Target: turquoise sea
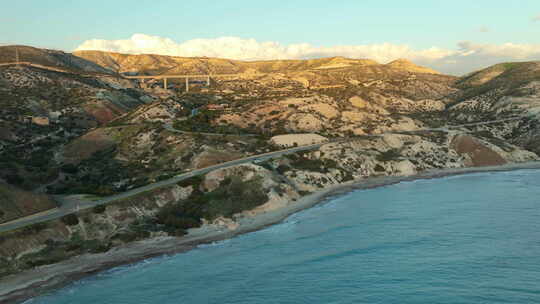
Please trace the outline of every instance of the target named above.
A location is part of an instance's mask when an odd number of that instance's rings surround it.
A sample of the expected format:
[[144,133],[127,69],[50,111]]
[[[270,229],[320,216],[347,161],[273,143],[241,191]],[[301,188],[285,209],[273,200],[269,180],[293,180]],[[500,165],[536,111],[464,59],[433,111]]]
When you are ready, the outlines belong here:
[[509,172],[484,173],[402,183],[381,188],[351,192],[294,215],[281,224],[214,244],[204,245],[186,253],[150,259],[140,263],[115,268],[72,284],[64,288],[27,302],[56,304],[69,303],[87,304],[104,303],[156,303],[160,304],[185,303],[479,303],[540,303],[540,170],[521,170]]

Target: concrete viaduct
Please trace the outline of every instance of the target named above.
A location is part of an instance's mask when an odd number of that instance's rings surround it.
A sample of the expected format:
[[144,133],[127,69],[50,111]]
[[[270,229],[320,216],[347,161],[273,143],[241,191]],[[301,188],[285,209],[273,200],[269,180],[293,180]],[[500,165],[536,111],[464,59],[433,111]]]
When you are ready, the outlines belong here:
[[[142,75],[132,76],[122,75],[123,78],[130,79],[139,79],[142,85],[146,79],[153,79],[157,80],[162,79],[163,81],[163,86],[166,90],[167,86],[167,79],[185,79],[186,92],[190,91],[189,90],[189,79],[204,79],[207,85],[210,85],[210,80],[213,78],[227,78],[234,79],[250,77],[256,77],[266,75],[265,73],[256,73],[242,74],[239,73],[235,74],[194,74],[172,75]],[[65,73],[72,73],[72,71],[65,69],[48,66],[37,64],[31,62],[19,61],[14,62],[0,63],[0,66],[8,66],[13,65],[20,66],[22,65],[29,66]]]
[[209,86],[211,78],[240,78],[248,76],[246,75],[253,76],[260,76],[265,74],[186,74],[184,75],[147,75],[127,76],[123,76],[124,78],[131,79],[139,79],[142,85],[146,79],[157,79],[155,80],[162,79],[163,81],[163,86],[166,90],[167,86],[167,79],[185,79],[185,89],[187,93],[189,90],[189,79],[204,79]]

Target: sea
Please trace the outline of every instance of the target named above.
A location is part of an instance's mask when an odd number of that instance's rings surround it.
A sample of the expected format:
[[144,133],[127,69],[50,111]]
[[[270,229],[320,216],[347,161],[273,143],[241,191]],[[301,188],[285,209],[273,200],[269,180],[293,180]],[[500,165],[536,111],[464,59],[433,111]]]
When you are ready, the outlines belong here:
[[188,252],[149,259],[138,263],[114,268],[73,283],[63,288],[26,302],[43,304],[150,303],[165,304],[190,303],[251,303],[540,303],[540,170],[518,170],[506,172],[480,173],[408,182],[367,190],[360,190],[329,199],[316,206],[293,215],[280,224],[227,240],[200,246]]

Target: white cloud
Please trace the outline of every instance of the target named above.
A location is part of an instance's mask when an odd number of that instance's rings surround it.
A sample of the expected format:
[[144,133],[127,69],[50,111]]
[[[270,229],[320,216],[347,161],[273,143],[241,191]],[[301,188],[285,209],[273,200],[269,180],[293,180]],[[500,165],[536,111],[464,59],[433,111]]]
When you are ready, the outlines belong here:
[[533,22],[540,21],[540,15],[538,15],[534,17],[532,19]]
[[540,60],[540,45],[534,44],[515,44],[511,43],[499,44],[480,44],[467,41],[458,43],[458,51],[440,60],[434,61],[429,63],[427,62],[418,61],[419,64],[424,64],[438,70],[446,73],[459,75],[483,68],[497,63],[513,61],[529,61]]
[[412,50],[407,45],[396,45],[387,43],[367,45],[350,45],[326,47],[317,47],[306,43],[283,45],[276,42],[259,42],[254,39],[246,39],[235,37],[222,37],[214,39],[192,39],[179,44],[168,38],[135,33],[130,39],[120,40],[104,40],[94,39],[83,42],[76,50],[99,50],[135,54],[148,53],[177,56],[200,56],[217,57],[244,60],[289,59],[299,59],[332,56],[344,56],[354,58],[370,58],[382,62],[386,62],[396,58],[421,56],[429,58],[436,58],[446,55],[447,51],[435,48],[419,51]]
[[480,32],[485,33],[490,32],[490,29],[486,26],[482,26],[477,30]]
[[212,39],[194,39],[179,43],[168,38],[143,34],[135,34],[127,40],[108,40],[94,39],[83,42],[76,50],[96,50],[135,54],[146,53],[186,57],[199,56],[216,57],[243,60],[294,59],[300,59],[335,56],[343,56],[351,58],[368,58],[383,63],[400,58],[406,58],[419,64],[431,67],[446,73],[461,74],[496,63],[503,61],[540,59],[540,45],[507,43],[502,45],[486,44],[477,44],[470,42],[459,42],[457,50],[451,50],[434,47],[419,50],[413,49],[406,45],[399,45],[388,43],[361,45],[316,46],[306,43],[284,45],[273,41],[261,42],[254,39],[246,39],[235,37],[223,37]]

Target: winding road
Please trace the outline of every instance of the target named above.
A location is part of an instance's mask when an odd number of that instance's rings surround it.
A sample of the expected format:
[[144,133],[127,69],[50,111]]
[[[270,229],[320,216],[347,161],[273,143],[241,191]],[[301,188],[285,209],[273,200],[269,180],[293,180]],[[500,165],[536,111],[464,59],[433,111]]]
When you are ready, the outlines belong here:
[[[326,144],[354,140],[353,138],[341,138],[327,142],[297,147],[255,155],[222,163],[193,171],[177,175],[169,179],[150,184],[107,197],[94,199],[85,198],[80,195],[60,196],[55,196],[55,199],[60,203],[60,207],[34,215],[29,216],[5,223],[0,224],[0,233],[18,229],[27,226],[48,221],[59,218],[65,215],[70,214],[99,205],[107,204],[112,202],[131,197],[144,192],[175,184],[191,177],[205,174],[211,171],[251,162],[260,162],[285,155],[303,151],[315,150]],[[475,126],[493,124],[503,122],[523,119],[523,117],[514,117],[491,121],[471,123],[459,125],[436,128],[427,128],[414,131],[430,131],[447,132],[451,129],[463,127]],[[383,136],[386,134],[393,134],[401,132],[387,132],[385,133],[362,136],[377,137]],[[169,131],[173,130],[178,131],[169,126],[165,126]]]
[[157,182],[133,189],[117,194],[94,200],[82,197],[80,195],[60,196],[54,196],[61,206],[51,212],[43,212],[39,214],[29,216],[5,223],[0,224],[0,232],[5,232],[34,224],[59,218],[65,215],[73,213],[99,205],[107,204],[115,201],[131,197],[144,192],[171,185],[194,176],[202,175],[214,170],[225,168],[255,161],[260,162],[273,158],[302,151],[315,150],[328,143],[327,142],[298,147],[260,154],[226,162],[185,173],[177,175],[169,179]]

